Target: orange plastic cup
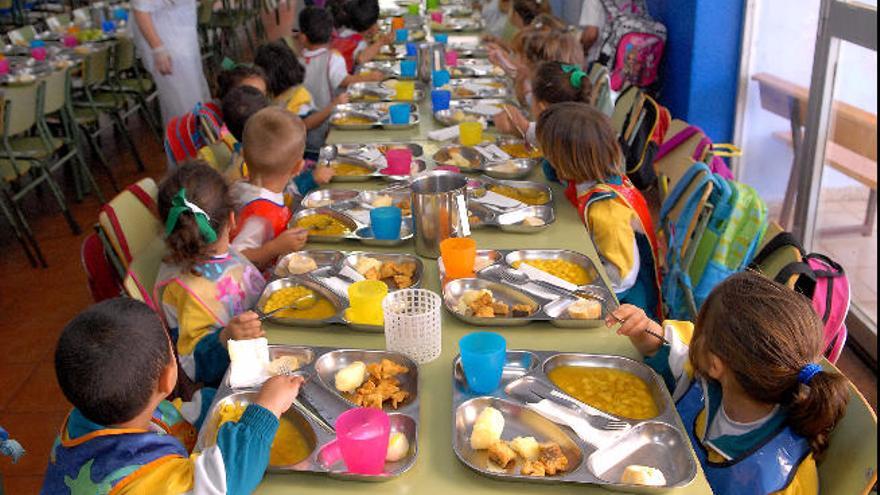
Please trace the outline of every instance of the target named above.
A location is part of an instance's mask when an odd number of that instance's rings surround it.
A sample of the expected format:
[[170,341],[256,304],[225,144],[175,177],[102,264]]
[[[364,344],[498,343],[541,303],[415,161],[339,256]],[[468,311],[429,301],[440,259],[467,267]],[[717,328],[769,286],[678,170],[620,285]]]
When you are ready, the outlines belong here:
[[451,279],[475,277],[474,268],[476,253],[476,242],[471,238],[448,238],[440,242],[440,247],[441,255],[447,278]]
[[459,141],[464,146],[474,146],[479,145],[482,141],[482,134],[483,130],[481,122],[463,122],[459,124]]
[[403,17],[394,17],[391,21],[391,27],[392,31],[399,29],[404,29],[405,27],[405,22]]
[[382,307],[382,302],[388,291],[388,287],[384,282],[377,280],[363,280],[351,284],[348,289],[349,302],[350,306],[346,311],[346,318],[353,323],[382,326],[384,322],[384,317]]

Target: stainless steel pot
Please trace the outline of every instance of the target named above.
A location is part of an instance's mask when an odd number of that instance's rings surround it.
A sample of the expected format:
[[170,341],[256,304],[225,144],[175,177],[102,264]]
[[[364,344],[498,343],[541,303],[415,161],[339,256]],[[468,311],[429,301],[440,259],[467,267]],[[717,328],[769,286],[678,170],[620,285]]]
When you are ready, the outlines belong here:
[[470,235],[467,205],[467,178],[462,174],[446,171],[430,171],[415,176],[411,183],[413,223],[415,234],[415,249],[417,254],[423,257],[437,259],[440,255],[440,243],[445,239],[451,237],[465,237]]

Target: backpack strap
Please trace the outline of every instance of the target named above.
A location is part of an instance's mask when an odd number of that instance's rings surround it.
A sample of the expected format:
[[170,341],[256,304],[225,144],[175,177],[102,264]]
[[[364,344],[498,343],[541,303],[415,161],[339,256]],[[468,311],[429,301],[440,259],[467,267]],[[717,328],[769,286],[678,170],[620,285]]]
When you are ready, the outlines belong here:
[[658,160],[664,157],[674,149],[689,139],[694,135],[702,132],[697,126],[689,125],[664,142],[660,145],[654,158]]
[[620,9],[617,5],[615,1],[611,0],[600,0],[602,5],[606,12],[606,16],[610,16],[610,17],[614,18],[618,16],[622,13]]

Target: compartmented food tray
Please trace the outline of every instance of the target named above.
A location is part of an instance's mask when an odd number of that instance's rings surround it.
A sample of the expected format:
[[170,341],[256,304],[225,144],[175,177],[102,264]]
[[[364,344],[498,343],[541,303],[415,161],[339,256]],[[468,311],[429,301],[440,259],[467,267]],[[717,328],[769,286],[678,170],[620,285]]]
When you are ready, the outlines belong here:
[[[696,477],[697,467],[688,437],[680,423],[672,399],[659,375],[642,363],[620,356],[521,350],[508,350],[500,387],[489,395],[475,394],[469,389],[459,355],[454,359],[452,373],[453,399],[453,450],[462,463],[479,474],[500,480],[545,483],[573,483],[602,485],[610,489],[628,491],[655,492],[686,486]],[[609,368],[629,373],[643,380],[659,414],[649,419],[633,419],[612,415],[579,402],[566,395],[562,398],[550,394],[563,392],[548,378],[548,372],[562,366]],[[471,449],[470,438],[477,417],[488,406],[500,411],[505,421],[501,439],[509,441],[518,436],[532,436],[540,443],[555,442],[567,460],[567,467],[554,475],[532,476],[521,472],[526,461],[519,454],[505,469],[490,461],[486,450]],[[626,424],[622,431],[601,431],[588,443],[578,436],[571,428],[558,424],[525,404],[539,402],[543,397],[585,419],[601,415]],[[629,465],[649,466],[661,470],[666,482],[662,487],[621,483],[622,472]]]
[[496,98],[487,98],[483,99],[455,99],[450,101],[449,109],[433,112],[434,118],[437,122],[447,126],[457,125],[463,122],[469,122],[486,121],[493,126],[491,117],[475,111],[475,107],[483,107],[491,106],[497,108],[497,113],[503,112],[503,105],[517,105],[511,100]]
[[[470,324],[481,326],[523,326],[535,321],[545,321],[557,327],[570,328],[592,328],[604,326],[605,318],[618,304],[612,291],[603,282],[591,260],[583,254],[567,250],[543,249],[524,249],[520,250],[477,250],[474,278],[463,278],[447,281],[442,259],[437,260],[440,279],[445,282],[442,293],[444,306],[454,316]],[[580,279],[574,284],[577,288],[573,291],[529,275],[516,268],[523,263],[536,261],[551,266],[557,266],[556,270],[569,272]],[[592,300],[599,304],[588,314],[576,311],[570,312],[569,307],[581,299]],[[485,289],[491,292],[492,301],[486,300],[474,306],[469,301]],[[490,316],[474,310],[482,306],[493,307],[494,313]],[[503,312],[495,307],[495,303],[509,311]],[[536,268],[547,273],[544,269]]]
[[361,191],[341,189],[322,189],[311,192],[303,200],[301,205],[305,208],[315,208],[328,207],[339,210],[347,211],[358,210],[366,210],[383,205],[376,203],[383,198],[391,200],[391,205],[401,208],[403,216],[411,216],[411,195],[409,187],[395,188],[376,190],[365,190]]
[[395,103],[379,102],[377,103],[352,103],[337,105],[330,117],[330,122],[333,127],[342,130],[366,130],[375,128],[390,129],[406,129],[418,126],[419,122],[419,106],[410,102],[410,119],[408,124],[394,124],[390,122],[389,106]]
[[387,174],[383,171],[387,165],[384,154],[371,161],[354,155],[337,155],[329,159],[329,164],[334,170],[335,174],[330,181],[337,182],[365,182],[377,177],[390,181],[406,180],[413,175],[423,172],[427,169],[427,163],[422,159],[413,158],[410,168],[410,174]]
[[[405,100],[397,100],[395,86],[399,80],[396,79],[390,79],[380,82],[360,82],[352,84],[347,91],[353,101],[358,102],[381,101],[385,102],[402,101]],[[423,83],[416,81],[413,98],[405,101],[419,101],[425,98],[425,86]]]
[[[269,345],[270,359],[286,356],[294,356],[301,366],[296,372],[306,375],[306,381],[301,387],[297,405],[288,410],[283,416],[299,433],[301,443],[309,453],[299,463],[283,465],[270,465],[267,471],[283,473],[303,472],[320,473],[339,478],[368,481],[385,481],[398,477],[414,466],[418,455],[418,440],[420,396],[418,365],[405,355],[389,351],[282,345]],[[334,377],[337,372],[354,361],[361,361],[368,365],[381,362],[384,358],[404,367],[408,370],[397,375],[400,389],[409,394],[395,409],[385,403],[382,408],[390,415],[391,433],[401,432],[408,440],[409,450],[400,461],[386,462],[384,473],[377,475],[356,475],[347,472],[341,460],[331,464],[322,454],[322,449],[336,437],[316,416],[324,419],[328,425],[333,425],[340,414],[357,405],[334,388]],[[230,389],[228,371],[210,408],[208,416],[199,434],[197,448],[201,450],[215,443],[221,407],[234,403],[247,404],[254,401],[258,388]]]
[[504,79],[487,77],[485,78],[459,79],[453,79],[442,89],[448,89],[451,93],[452,99],[490,99],[507,98],[511,96],[511,91],[508,83]]
[[373,72],[378,72],[384,75],[388,79],[393,79],[408,80],[412,81],[416,80],[416,76],[410,77],[403,77],[401,71],[399,60],[374,60],[360,65],[357,71],[358,74]]
[[[299,226],[309,229],[309,240],[316,242],[340,242],[347,239],[358,241],[366,245],[379,246],[394,246],[402,244],[408,241],[413,237],[412,218],[403,217],[401,225],[400,238],[390,240],[378,239],[374,236],[370,227],[366,222],[362,222],[342,212],[329,207],[321,208],[304,208],[295,213],[289,225],[291,227]],[[307,216],[321,215],[316,224],[310,221],[300,222]],[[328,230],[332,228],[337,230]]]
[[505,76],[505,74],[502,68],[492,63],[489,59],[481,58],[466,58],[458,60],[457,66],[448,68],[451,78],[497,77]]
[[469,32],[481,30],[483,26],[481,19],[477,17],[459,17],[448,15],[440,23],[432,21],[430,24],[432,32],[444,33],[445,32]]

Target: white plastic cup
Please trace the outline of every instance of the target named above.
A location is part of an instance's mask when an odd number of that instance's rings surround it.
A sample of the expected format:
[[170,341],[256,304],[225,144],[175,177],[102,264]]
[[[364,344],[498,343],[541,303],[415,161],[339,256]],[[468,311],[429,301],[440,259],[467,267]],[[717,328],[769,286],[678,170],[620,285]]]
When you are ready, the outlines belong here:
[[441,311],[442,301],[439,295],[431,291],[423,289],[404,289],[387,294],[383,301],[384,325],[387,350],[402,353],[421,365],[440,357],[442,338],[441,329]]

